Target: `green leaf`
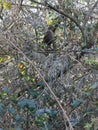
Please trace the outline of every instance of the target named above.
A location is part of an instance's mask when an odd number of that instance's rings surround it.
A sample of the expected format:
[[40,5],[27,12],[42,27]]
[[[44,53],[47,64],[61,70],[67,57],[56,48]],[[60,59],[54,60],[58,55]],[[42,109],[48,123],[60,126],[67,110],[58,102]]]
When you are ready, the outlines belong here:
[[17,98],[13,95],[12,96],[11,94],[10,99],[14,104],[17,104]]
[[37,115],[41,115],[45,113],[46,113],[52,116],[56,115],[58,112],[58,110],[51,109],[45,108],[47,109],[38,109],[36,112]]
[[6,112],[7,111],[2,103],[0,103],[0,112],[4,115]]
[[39,94],[39,92],[35,92],[37,91],[33,92],[35,91],[31,92],[30,92],[33,98],[36,98]]
[[21,116],[16,116],[15,118],[17,122],[20,122],[22,118]]
[[14,108],[10,107],[8,109],[11,114],[15,114],[16,112],[16,110]]
[[84,100],[80,99],[76,99],[78,100],[74,100],[72,105],[73,105],[74,108],[78,107],[80,104],[84,102]]
[[98,61],[96,61],[92,59],[88,59],[87,61],[90,65],[97,66],[98,66]]
[[45,109],[38,109],[36,112],[37,115],[42,115],[45,111]]
[[3,87],[5,88],[2,88],[2,92],[3,91],[7,93],[9,93],[9,89],[7,87]]
[[49,109],[47,107],[45,111],[47,111],[45,112],[51,115],[52,116],[56,115],[58,112],[58,110],[53,109]]
[[89,123],[85,123],[87,124],[83,127],[87,129],[85,130],[90,130],[90,129],[92,126],[93,125]]
[[3,96],[7,96],[9,92],[9,89],[7,87],[3,87],[5,88],[2,88],[2,94]]
[[35,102],[29,99],[22,99],[18,102],[18,106],[24,108],[25,107],[29,108],[27,107],[31,108],[35,108],[36,106]]

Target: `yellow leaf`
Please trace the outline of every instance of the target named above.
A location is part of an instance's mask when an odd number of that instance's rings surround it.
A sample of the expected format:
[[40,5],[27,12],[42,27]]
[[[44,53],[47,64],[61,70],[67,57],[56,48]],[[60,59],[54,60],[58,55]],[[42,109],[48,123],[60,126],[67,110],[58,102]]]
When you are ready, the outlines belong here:
[[20,73],[22,74],[20,75],[25,75],[26,74],[26,70],[22,70]]
[[11,56],[8,55],[7,58],[8,60],[11,59]]
[[3,4],[3,8],[8,10],[12,8],[12,3],[10,2],[4,2]]
[[3,92],[3,96],[7,96],[7,93],[5,92]]
[[35,78],[30,79],[33,81],[31,82],[35,82]]
[[7,61],[6,60],[6,58],[7,57],[4,56],[0,57],[0,63],[3,62]]
[[8,83],[11,83],[11,81],[12,80],[8,79]]
[[49,25],[53,24],[52,23],[52,20],[48,20],[47,23]]
[[19,69],[25,69],[25,67],[23,63],[19,63],[18,65]]

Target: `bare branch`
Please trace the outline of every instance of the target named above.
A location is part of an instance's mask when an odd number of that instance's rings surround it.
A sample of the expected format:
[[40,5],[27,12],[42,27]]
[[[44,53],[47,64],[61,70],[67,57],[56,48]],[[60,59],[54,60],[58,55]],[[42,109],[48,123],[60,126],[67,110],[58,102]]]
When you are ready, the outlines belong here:
[[85,27],[86,24],[90,16],[97,5],[98,4],[98,0],[97,0],[94,5],[88,13],[85,18],[83,26]]
[[83,28],[75,19],[74,17],[70,16],[70,15],[63,12],[63,11],[56,8],[52,6],[46,2],[47,8],[48,6],[51,10],[52,9],[65,17],[69,18],[70,20],[76,24],[76,25],[80,30],[82,34],[84,42],[85,42],[85,38],[86,40]]

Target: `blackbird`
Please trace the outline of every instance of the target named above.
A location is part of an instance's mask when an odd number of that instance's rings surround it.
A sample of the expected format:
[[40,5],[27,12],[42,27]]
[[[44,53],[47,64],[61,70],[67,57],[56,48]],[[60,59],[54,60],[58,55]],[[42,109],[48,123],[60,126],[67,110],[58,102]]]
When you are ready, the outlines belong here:
[[45,43],[48,47],[52,47],[51,46],[52,43],[54,46],[55,37],[55,33],[56,27],[55,26],[53,27],[54,26],[49,26],[49,27],[46,33],[45,34],[44,38],[43,39],[43,43]]

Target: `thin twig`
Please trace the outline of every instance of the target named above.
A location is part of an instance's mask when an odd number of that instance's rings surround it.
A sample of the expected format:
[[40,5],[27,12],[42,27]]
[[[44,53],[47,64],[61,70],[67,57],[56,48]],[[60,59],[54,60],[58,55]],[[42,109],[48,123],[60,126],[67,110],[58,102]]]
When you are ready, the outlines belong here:
[[97,0],[94,5],[88,13],[85,18],[83,26],[85,27],[88,20],[93,11],[97,5],[98,4],[98,0]]
[[48,6],[51,10],[52,9],[65,17],[69,18],[70,20],[76,24],[76,25],[80,30],[81,31],[84,43],[86,43],[86,42],[85,38],[86,39],[85,37],[84,28],[77,22],[75,18],[68,14],[59,9],[56,8],[46,2],[47,8]]

